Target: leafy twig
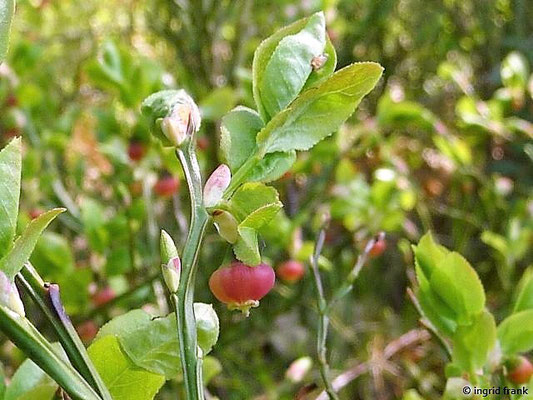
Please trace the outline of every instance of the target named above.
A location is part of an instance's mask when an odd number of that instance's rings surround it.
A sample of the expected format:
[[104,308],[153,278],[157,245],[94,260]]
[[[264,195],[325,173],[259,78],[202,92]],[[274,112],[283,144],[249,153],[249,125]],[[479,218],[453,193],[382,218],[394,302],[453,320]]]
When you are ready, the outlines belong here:
[[320,366],[320,372],[325,388],[326,392],[331,400],[337,400],[338,398],[334,390],[329,377],[330,368],[327,359],[327,336],[329,321],[327,306],[327,302],[324,295],[324,291],[320,274],[318,267],[318,260],[324,244],[325,236],[325,230],[323,227],[319,232],[316,240],[313,254],[311,258],[312,274],[316,292],[319,317],[317,336],[317,353]]
[[361,270],[366,263],[368,259],[370,252],[376,243],[377,242],[384,239],[385,234],[381,232],[370,240],[368,242],[365,247],[363,251],[358,257],[356,262],[343,284],[336,291],[333,295],[332,299],[328,308],[330,308],[338,301],[346,295],[353,289],[353,285],[359,274]]

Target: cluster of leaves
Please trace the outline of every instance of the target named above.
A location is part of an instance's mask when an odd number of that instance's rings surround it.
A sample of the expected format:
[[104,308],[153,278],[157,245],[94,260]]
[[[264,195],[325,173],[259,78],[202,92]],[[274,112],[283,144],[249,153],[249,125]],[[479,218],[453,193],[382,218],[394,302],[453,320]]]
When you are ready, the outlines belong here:
[[527,353],[533,349],[533,310],[531,306],[533,299],[533,283],[530,274],[525,274],[512,313],[497,325],[494,317],[486,307],[486,298],[483,286],[476,272],[464,257],[434,242],[429,232],[413,247],[415,258],[415,266],[418,285],[416,293],[422,315],[428,321],[428,325],[441,337],[444,343],[451,342],[452,359],[446,368],[447,377],[451,378],[445,398],[453,399],[462,397],[453,392],[452,388],[457,386],[453,378],[469,377],[466,383],[481,387],[491,387],[500,373],[505,362],[519,353]]
[[[377,63],[356,63],[335,72],[336,54],[326,34],[324,13],[317,13],[308,18],[302,19],[279,31],[261,43],[254,54],[253,69],[253,92],[258,112],[240,105],[223,117],[221,125],[221,156],[233,172],[233,179],[221,204],[213,207],[215,214],[220,211],[231,214],[225,217],[235,221],[237,234],[224,234],[232,243],[236,258],[249,265],[258,265],[261,261],[258,244],[258,231],[273,219],[281,207],[276,190],[264,184],[277,179],[291,167],[295,160],[297,150],[308,150],[320,141],[333,133],[354,111],[361,100],[376,84],[382,73],[382,69]],[[143,111],[153,122],[163,117],[172,109],[173,93],[162,92],[160,96],[152,96],[143,103]],[[161,102],[170,104],[161,108]]]

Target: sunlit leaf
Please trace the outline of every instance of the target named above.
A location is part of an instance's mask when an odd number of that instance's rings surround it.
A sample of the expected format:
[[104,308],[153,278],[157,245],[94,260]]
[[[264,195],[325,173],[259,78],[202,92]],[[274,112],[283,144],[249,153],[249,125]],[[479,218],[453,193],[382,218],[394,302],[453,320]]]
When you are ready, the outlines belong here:
[[355,63],[338,71],[326,80],[302,93],[288,108],[276,115],[257,136],[257,141],[261,155],[280,151],[285,152],[293,150],[307,150],[339,128],[344,121],[353,113],[363,97],[373,89],[381,76],[383,69],[378,63]]
[[89,347],[88,352],[93,363],[110,392],[114,400],[152,400],[165,382],[165,377],[137,367],[124,353],[121,349],[117,338],[113,336],[106,336],[96,341]]
[[0,261],[0,269],[4,271],[9,277],[14,277],[28,260],[41,234],[44,230],[56,216],[65,211],[65,209],[57,208],[42,214],[37,218],[31,221],[23,233],[15,242],[10,252],[3,257]]
[[20,192],[21,168],[22,163],[21,158],[21,141],[19,137],[11,141],[0,153],[0,259],[10,250],[15,234],[18,212]]

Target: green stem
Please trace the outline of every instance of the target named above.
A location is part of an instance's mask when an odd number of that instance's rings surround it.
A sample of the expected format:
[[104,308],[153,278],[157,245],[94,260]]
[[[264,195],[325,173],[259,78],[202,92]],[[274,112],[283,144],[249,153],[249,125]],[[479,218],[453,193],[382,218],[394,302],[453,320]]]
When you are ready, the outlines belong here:
[[182,272],[180,282],[177,293],[172,295],[177,320],[178,336],[186,397],[189,400],[204,400],[203,385],[199,380],[201,364],[198,359],[197,348],[197,338],[195,318],[193,305],[194,297],[194,288],[196,272],[196,263],[208,219],[208,215],[202,203],[202,184],[199,166],[194,151],[194,144],[192,140],[189,144],[176,151],[184,172],[189,191],[191,206],[191,221],[188,234],[181,259]]
[[111,396],[108,390],[93,364],[83,344],[69,318],[65,313],[59,297],[59,291],[57,285],[51,285],[47,288],[38,274],[31,265],[26,264],[16,277],[40,309],[53,328],[68,357],[72,364],[83,377],[100,396],[105,400],[112,400]]
[[329,322],[327,302],[325,298],[322,282],[318,267],[318,261],[325,239],[325,230],[321,229],[316,240],[314,252],[311,258],[312,274],[316,292],[319,317],[317,336],[317,354],[320,367],[320,374],[325,387],[325,390],[331,400],[338,400],[338,397],[334,390],[333,386],[329,377],[330,368],[327,359],[327,338]]
[[0,306],[0,328],[9,339],[22,351],[65,390],[73,400],[102,400],[98,395],[72,366],[64,362],[54,350],[48,341],[43,337],[39,333],[27,320],[19,316],[2,306]]
[[370,252],[377,240],[377,237],[374,237],[367,243],[362,253],[358,257],[356,262],[354,266],[343,283],[334,293],[328,307],[328,311],[337,302],[349,293],[353,288],[354,283],[363,267],[366,263],[369,257]]

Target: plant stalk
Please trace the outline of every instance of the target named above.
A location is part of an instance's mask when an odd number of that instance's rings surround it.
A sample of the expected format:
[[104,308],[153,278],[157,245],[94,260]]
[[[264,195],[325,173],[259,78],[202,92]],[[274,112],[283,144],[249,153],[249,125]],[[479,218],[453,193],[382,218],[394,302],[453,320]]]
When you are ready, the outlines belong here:
[[338,396],[335,392],[329,376],[330,368],[327,359],[327,336],[329,324],[329,320],[327,302],[325,298],[322,282],[318,266],[318,260],[324,244],[325,236],[325,230],[322,228],[319,233],[315,244],[315,248],[311,258],[312,274],[316,292],[319,317],[317,336],[317,354],[320,367],[320,372],[323,383],[330,400],[338,400]]
[[194,297],[194,289],[197,259],[208,219],[208,215],[203,205],[202,198],[202,183],[199,166],[194,151],[194,143],[192,140],[182,148],[177,149],[177,154],[185,175],[189,191],[191,206],[191,220],[188,234],[181,259],[182,271],[178,291],[172,295],[172,301],[174,305],[176,316],[181,360],[186,396],[187,400],[204,400],[203,383],[199,381],[201,364],[198,358],[196,325],[193,305]]
[[15,314],[3,306],[0,306],[0,330],[22,351],[65,390],[73,400],[101,400],[101,398],[72,366],[64,361],[57,353],[46,339],[25,319]]
[[111,400],[111,396],[108,390],[93,364],[83,344],[69,318],[63,308],[59,295],[59,289],[57,285],[50,285],[46,288],[44,283],[38,274],[31,265],[26,264],[17,276],[18,281],[22,284],[26,292],[30,295],[52,327],[72,364],[97,393],[105,400]]

